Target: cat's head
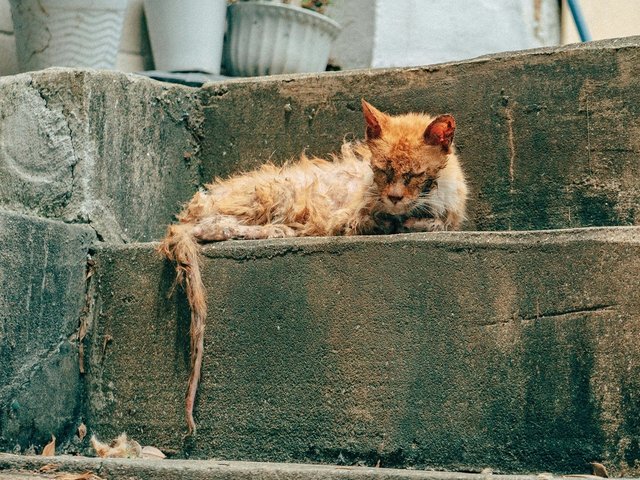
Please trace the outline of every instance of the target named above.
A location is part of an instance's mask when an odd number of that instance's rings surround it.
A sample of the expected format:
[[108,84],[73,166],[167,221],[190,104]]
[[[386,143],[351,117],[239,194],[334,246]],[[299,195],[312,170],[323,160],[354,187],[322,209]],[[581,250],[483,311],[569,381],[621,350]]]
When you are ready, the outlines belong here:
[[429,191],[442,168],[446,166],[448,157],[453,151],[453,138],[455,130],[455,119],[450,115],[441,115],[434,118],[424,114],[412,113],[394,116],[386,114],[378,110],[363,99],[362,105],[366,128],[366,140],[371,153],[371,166],[374,173],[374,180],[380,193],[381,209],[391,214],[400,215],[411,211]]

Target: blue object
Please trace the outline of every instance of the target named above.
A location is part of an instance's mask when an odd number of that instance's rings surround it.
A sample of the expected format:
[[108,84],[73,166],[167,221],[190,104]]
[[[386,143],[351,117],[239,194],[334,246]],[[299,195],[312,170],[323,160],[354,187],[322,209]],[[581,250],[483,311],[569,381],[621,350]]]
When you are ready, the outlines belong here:
[[579,4],[579,0],[567,0],[568,5],[570,9],[576,26],[581,40],[583,42],[592,40],[592,38],[589,31],[580,6]]

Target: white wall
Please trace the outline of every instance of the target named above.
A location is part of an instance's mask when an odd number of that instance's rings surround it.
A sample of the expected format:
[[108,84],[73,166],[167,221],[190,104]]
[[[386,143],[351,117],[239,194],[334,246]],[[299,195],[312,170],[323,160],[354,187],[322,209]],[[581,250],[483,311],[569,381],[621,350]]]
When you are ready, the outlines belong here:
[[16,56],[15,42],[13,35],[13,28],[9,4],[9,0],[0,0],[0,75],[7,75],[17,73],[18,71]]
[[[594,40],[636,35],[640,35],[640,0],[580,0],[581,7],[590,32]],[[574,43],[580,41],[578,33],[565,0],[563,0],[562,19],[562,43]]]
[[475,57],[480,55],[508,50],[517,50],[558,44],[560,39],[559,12],[557,0],[391,0],[377,0],[376,25],[372,63],[372,67],[385,67],[429,64]]
[[327,14],[340,23],[342,28],[341,32],[333,45],[330,57],[330,63],[338,65],[344,69],[367,68],[371,66],[373,51],[373,42],[376,20],[377,0],[335,0],[330,4]]

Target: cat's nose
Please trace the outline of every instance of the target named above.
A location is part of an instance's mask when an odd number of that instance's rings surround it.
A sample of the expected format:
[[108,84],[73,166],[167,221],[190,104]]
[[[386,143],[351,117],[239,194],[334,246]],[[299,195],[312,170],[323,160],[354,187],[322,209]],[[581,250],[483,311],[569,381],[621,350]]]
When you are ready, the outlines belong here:
[[403,196],[392,195],[388,195],[388,199],[394,204],[396,204],[402,200],[403,198]]

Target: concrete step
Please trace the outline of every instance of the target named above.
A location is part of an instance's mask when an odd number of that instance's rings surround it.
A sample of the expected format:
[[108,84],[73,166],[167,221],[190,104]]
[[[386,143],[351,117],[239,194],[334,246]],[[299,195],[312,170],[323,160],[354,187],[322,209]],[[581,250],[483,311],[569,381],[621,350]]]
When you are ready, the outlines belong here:
[[205,275],[210,311],[201,388],[196,407],[197,435],[186,440],[183,403],[188,367],[188,310],[182,293],[167,299],[173,278],[173,267],[158,257],[151,244],[98,246],[94,252],[96,309],[87,360],[86,424],[102,438],[113,438],[121,432],[175,454],[236,460],[339,463],[461,470],[479,471],[486,466],[505,472],[583,472],[588,461],[603,461],[616,473],[636,472],[640,407],[640,227],[619,227],[532,232],[466,232],[366,237],[227,242],[206,247]]
[[640,36],[574,46],[498,55],[463,62],[415,68],[280,76],[265,79],[213,82],[201,88],[188,88],[121,73],[55,69],[0,78],[0,176],[0,208],[92,225],[102,240],[112,243],[158,240],[181,203],[190,198],[197,186],[217,175],[225,175],[270,161],[282,162],[298,155],[305,149],[316,156],[338,151],[345,136],[362,137],[363,121],[359,106],[362,96],[390,114],[418,110],[453,113],[457,120],[456,142],[471,185],[468,230],[514,230],[638,224],[640,196],[639,129],[637,119],[640,114]]
[[80,316],[86,301],[86,272],[87,254],[96,234],[88,225],[69,225],[46,219],[37,218],[0,210],[0,330],[0,448],[12,449],[17,445],[38,444],[52,433],[59,435],[73,429],[80,410],[80,391],[82,386],[78,370],[78,344],[72,339],[77,332]]
[[[345,479],[368,480],[554,480],[560,478],[547,473],[543,475],[493,475],[490,471],[480,474],[409,470],[400,470],[383,468],[272,463],[224,461],[109,459],[61,456],[54,457],[20,456],[0,453],[0,478],[7,480],[51,479],[56,474],[93,472],[103,480],[246,480],[252,479],[271,480],[324,480]],[[52,464],[58,466],[52,474],[38,473],[41,468]]]

